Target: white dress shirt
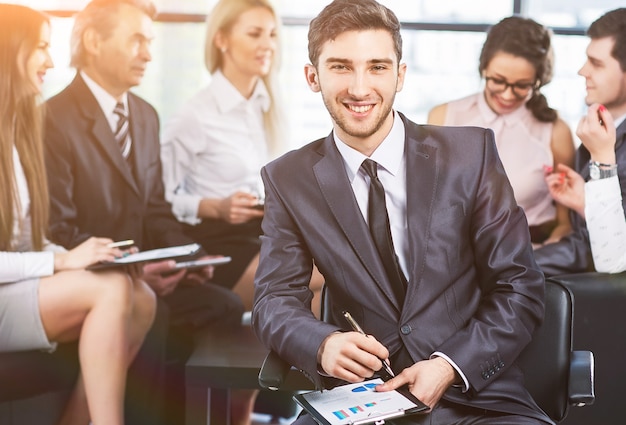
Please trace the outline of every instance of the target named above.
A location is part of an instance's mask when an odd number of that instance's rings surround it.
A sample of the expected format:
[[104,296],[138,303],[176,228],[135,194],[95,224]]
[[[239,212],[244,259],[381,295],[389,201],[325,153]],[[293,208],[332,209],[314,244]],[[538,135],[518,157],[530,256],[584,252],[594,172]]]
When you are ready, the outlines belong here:
[[[114,110],[118,101],[84,72],[80,70],[80,75],[96,99],[104,114],[114,134],[116,132],[119,115],[114,113]],[[128,106],[127,93],[124,93],[121,100],[130,118],[130,112]]]
[[[598,272],[618,273],[626,270],[626,218],[623,207],[619,177],[615,176],[610,178],[588,181],[585,185],[585,216],[595,268]],[[616,121],[616,127],[626,119],[625,115]],[[626,164],[620,164],[617,166],[626,166]]]
[[54,252],[64,252],[63,248],[44,240],[44,250],[40,252],[18,252],[22,251],[31,251],[31,229],[29,192],[27,183],[17,150],[13,146],[13,161],[19,205],[14,212],[13,238],[11,243],[16,252],[0,252],[0,284],[16,282],[28,279],[53,275],[54,269]]
[[[406,203],[407,197],[405,154],[405,127],[398,114],[394,112],[394,120],[392,128],[389,133],[369,158],[379,164],[377,172],[379,179],[385,188],[385,198],[394,248],[401,268],[405,276],[409,276],[409,266],[407,261],[409,257],[407,213]],[[353,190],[355,197],[365,221],[368,222],[369,178],[365,171],[361,170],[361,165],[368,157],[342,142],[334,131],[335,143],[344,160],[345,169]],[[463,380],[463,392],[467,391],[470,383],[455,362],[442,352],[434,352],[431,357],[441,357],[448,361]],[[407,278],[408,286],[412,283]]]
[[268,161],[268,150],[263,117],[270,105],[269,94],[262,80],[258,81],[250,99],[245,99],[221,72],[217,71],[213,75],[209,86],[197,93],[165,126],[161,143],[161,155],[166,199],[172,203],[174,214],[180,221],[195,225],[201,221],[197,216],[200,201],[204,198],[223,199],[238,191],[243,191],[258,195],[262,194],[260,170]]
[[595,269],[599,272],[617,273],[626,270],[626,221],[622,204],[621,191],[618,176],[591,181],[585,183],[585,214]]

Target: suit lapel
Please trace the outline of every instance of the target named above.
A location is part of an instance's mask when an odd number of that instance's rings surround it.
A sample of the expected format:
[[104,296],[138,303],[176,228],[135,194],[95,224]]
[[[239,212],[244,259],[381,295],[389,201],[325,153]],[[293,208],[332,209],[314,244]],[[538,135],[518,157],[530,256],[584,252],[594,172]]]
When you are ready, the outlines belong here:
[[[398,303],[395,299],[381,261],[355,198],[349,181],[345,173],[345,167],[343,159],[335,146],[332,134],[326,138],[319,153],[324,157],[313,166],[313,171],[325,200],[342,232],[344,233],[354,252],[358,257],[364,267],[391,303],[399,311]],[[351,194],[347,198],[346,194]]]
[[139,191],[131,172],[130,168],[124,159],[118,147],[113,133],[106,118],[97,101],[81,77],[77,75],[72,84],[74,87],[78,103],[82,105],[81,110],[87,121],[91,123],[91,140],[102,150],[104,159],[108,160],[112,165],[123,177],[129,186],[139,195]]
[[436,159],[437,149],[432,145],[427,144],[429,137],[427,130],[423,126],[419,126],[407,120],[401,113],[400,115],[405,124],[406,133],[405,140],[407,203],[407,220],[409,244],[409,281],[407,291],[407,302],[412,303],[419,287],[424,270],[433,204],[435,198],[437,177]]
[[626,143],[626,119],[622,121],[622,122],[616,129],[616,144],[615,148],[617,149],[621,143]]

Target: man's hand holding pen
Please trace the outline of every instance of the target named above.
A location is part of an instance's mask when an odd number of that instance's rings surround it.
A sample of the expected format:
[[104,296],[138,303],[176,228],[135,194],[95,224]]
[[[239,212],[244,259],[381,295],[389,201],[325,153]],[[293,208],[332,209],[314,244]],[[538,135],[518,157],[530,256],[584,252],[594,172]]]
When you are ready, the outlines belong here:
[[[385,383],[376,387],[376,391],[391,391],[404,386],[408,387],[409,391],[425,404],[431,408],[435,406],[449,387],[460,380],[454,369],[448,361],[441,357],[434,357],[428,360],[420,361],[405,369],[397,377],[392,370],[388,361],[389,351],[371,335],[367,335],[349,312],[344,311],[343,315],[354,332],[340,333],[331,334],[321,346],[318,355],[318,361],[324,370],[331,375],[345,380],[349,382],[358,382],[371,377],[376,372],[381,371],[389,375]],[[329,359],[334,360],[329,366],[325,366],[324,359],[324,352],[329,349]],[[348,370],[350,379],[356,375],[357,380],[352,380],[335,373],[345,373]],[[325,367],[335,367],[329,370]]]
[[388,349],[373,337],[355,332],[339,332],[329,335],[321,345],[318,351],[318,362],[324,372],[329,375],[352,383],[360,382],[371,377],[382,368],[381,359],[388,359],[389,355]]
[[[352,316],[348,311],[343,311],[343,314],[346,320],[349,324],[353,330],[363,335],[367,335],[366,334],[361,327]],[[388,376],[386,377],[389,378],[394,377],[395,375],[390,366],[388,358],[382,359],[381,357],[382,366],[384,370]]]
[[319,349],[317,359],[324,373],[349,382],[360,382],[371,377],[377,372],[388,370],[387,374],[393,375],[388,362],[389,353],[386,347],[370,335],[366,334],[348,312],[344,312],[344,316],[354,332],[337,332],[330,335],[324,340]]

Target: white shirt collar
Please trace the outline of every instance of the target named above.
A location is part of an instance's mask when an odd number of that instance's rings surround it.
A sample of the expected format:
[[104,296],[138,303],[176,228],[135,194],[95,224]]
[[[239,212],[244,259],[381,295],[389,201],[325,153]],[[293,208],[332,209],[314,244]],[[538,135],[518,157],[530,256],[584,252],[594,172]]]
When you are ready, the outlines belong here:
[[616,128],[620,126],[626,119],[626,114],[624,115],[623,115],[614,120],[615,126]]
[[[110,120],[110,117],[113,116],[113,112],[118,101],[103,88],[86,74],[85,72],[79,71],[80,75],[96,99],[106,117]],[[124,93],[121,101],[124,105],[127,112],[128,110],[128,98],[127,93]]]
[[[369,158],[375,161],[381,166],[394,176],[398,173],[401,166],[404,154],[405,129],[402,120],[394,110],[393,115],[394,119],[392,127],[389,133]],[[333,130],[334,141],[347,166],[349,180],[353,181],[359,170],[364,160],[368,157],[344,143]]]
[[250,99],[246,99],[232,84],[223,74],[219,69],[212,74],[210,86],[215,98],[219,100],[217,103],[218,107],[222,113],[228,112],[243,104],[250,103],[258,103],[262,111],[266,113],[269,109],[271,100],[267,89],[262,79],[258,79],[257,83]]

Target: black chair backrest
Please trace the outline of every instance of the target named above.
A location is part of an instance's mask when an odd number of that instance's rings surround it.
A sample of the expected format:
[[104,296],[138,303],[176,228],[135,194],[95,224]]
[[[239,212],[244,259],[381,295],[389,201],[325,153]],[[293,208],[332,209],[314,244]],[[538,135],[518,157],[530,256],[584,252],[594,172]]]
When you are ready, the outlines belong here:
[[78,344],[74,342],[65,344],[59,344],[57,350],[53,353],[47,353],[39,351],[5,352],[0,354],[0,402],[23,399],[52,391],[69,390],[73,388],[79,373]]
[[[518,362],[524,373],[526,387],[537,403],[546,413],[551,418],[557,422],[561,421],[566,415],[569,407],[569,395],[568,391],[573,327],[573,296],[567,288],[559,283],[546,280],[545,297],[545,314],[543,323],[536,329],[532,340],[519,357]],[[330,304],[328,292],[324,286],[322,296],[321,316],[324,321],[328,319],[326,312],[330,310]]]
[[518,362],[524,373],[526,387],[537,403],[551,418],[557,422],[561,421],[567,414],[569,406],[569,395],[568,391],[570,367],[570,360],[572,353],[573,316],[573,297],[570,291],[564,286],[556,282],[546,281],[545,302],[545,315],[543,323],[536,329],[532,340],[519,357]]

